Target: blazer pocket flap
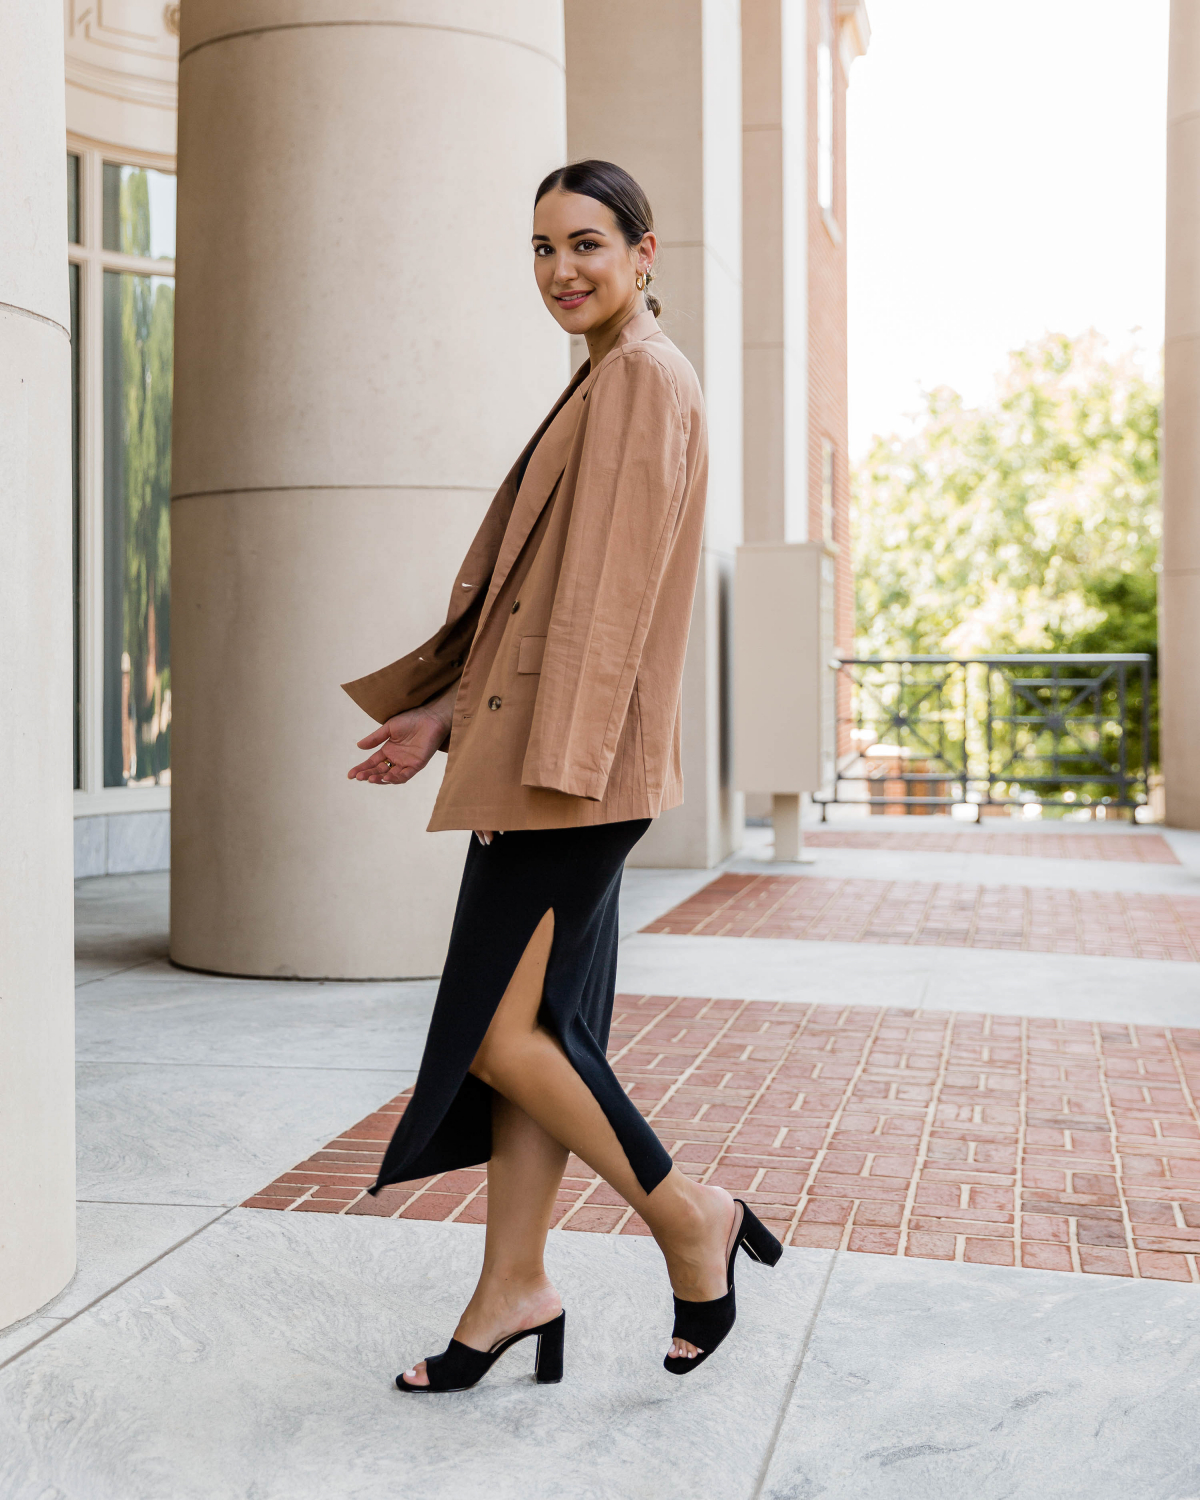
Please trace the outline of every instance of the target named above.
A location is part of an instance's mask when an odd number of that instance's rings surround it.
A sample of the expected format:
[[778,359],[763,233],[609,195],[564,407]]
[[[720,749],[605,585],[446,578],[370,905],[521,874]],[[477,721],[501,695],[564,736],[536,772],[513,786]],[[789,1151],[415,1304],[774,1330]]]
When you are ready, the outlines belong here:
[[518,673],[540,673],[546,642],[546,636],[524,636],[520,638],[517,669]]

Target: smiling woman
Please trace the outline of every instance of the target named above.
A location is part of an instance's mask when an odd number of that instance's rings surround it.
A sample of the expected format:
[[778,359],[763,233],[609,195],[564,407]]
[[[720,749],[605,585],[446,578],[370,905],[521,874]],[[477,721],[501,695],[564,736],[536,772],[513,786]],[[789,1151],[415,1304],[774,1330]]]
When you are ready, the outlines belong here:
[[[537,196],[533,241],[538,284],[547,305],[568,332],[593,336],[624,309],[629,253],[634,253],[635,289],[642,292],[645,306],[657,317],[661,311],[660,301],[646,290],[653,278],[657,244],[650,205],[639,185],[626,173],[607,162],[586,161],[558,169],[542,181]],[[570,214],[577,211],[579,198],[591,200],[606,211],[595,216],[600,223],[570,227]],[[568,319],[560,315],[583,309],[587,304],[589,313],[581,320]]]
[[667,1370],[685,1374],[716,1348],[733,1324],[732,1260],[743,1241],[755,1257],[773,1264],[781,1249],[744,1204],[681,1173],[614,1075],[605,1056],[615,988],[618,898],[624,860],[657,815],[681,801],[680,688],[702,537],[708,451],[703,403],[695,371],[656,325],[657,301],[646,296],[657,249],[650,206],[637,182],[612,163],[587,161],[551,173],[537,189],[532,230],[534,274],[545,305],[562,329],[586,339],[589,356],[501,485],[455,581],[446,623],[428,643],[345,690],[382,725],[358,744],[372,753],[348,774],[373,785],[403,785],[444,748],[449,758],[429,829],[473,829],[449,949],[414,1094],[387,1151],[375,1188],[488,1161],[488,1220],[483,1273],[448,1349],[397,1377],[400,1390],[425,1393],[469,1387],[516,1339],[537,1336],[539,1381],[562,1378],[562,1303],[543,1269],[544,1244],[569,1151],[590,1164],[643,1219],[663,1250],[677,1304]]

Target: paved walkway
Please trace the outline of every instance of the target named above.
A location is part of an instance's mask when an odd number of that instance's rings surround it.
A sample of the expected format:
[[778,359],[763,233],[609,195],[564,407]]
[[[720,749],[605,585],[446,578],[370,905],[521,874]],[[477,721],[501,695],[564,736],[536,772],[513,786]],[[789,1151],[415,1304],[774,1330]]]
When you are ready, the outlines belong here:
[[[1200,1249],[1200,1030],[768,1002],[620,996],[615,1014],[612,1055],[619,1076],[682,1168],[743,1197],[786,1245],[1199,1283],[1195,1255]],[[466,1223],[486,1222],[486,1173],[475,1169],[439,1174],[369,1195],[385,1147],[407,1103],[407,1092],[384,1105],[246,1201],[253,1208]],[[584,1163],[571,1157],[553,1227],[573,1231],[647,1235],[648,1228]]]
[[[165,963],[166,879],[121,876],[79,885],[80,1269],[74,1284],[34,1319],[0,1334],[0,1496],[34,1500],[295,1500],[306,1496],[669,1497],[1100,1497],[1183,1500],[1200,1496],[1200,1451],[1191,1436],[1200,1369],[1198,1078],[1200,979],[1188,958],[1020,951],[917,941],[929,924],[873,937],[693,935],[685,915],[712,872],[627,872],[614,1052],[623,1078],[687,1169],[748,1193],[793,1245],[773,1272],[742,1262],[738,1328],[718,1358],[684,1381],[661,1372],[670,1302],[656,1247],[582,1165],[573,1161],[549,1255],[568,1308],[568,1376],[559,1388],[534,1388],[524,1352],[511,1354],[474,1393],[413,1402],[389,1388],[393,1372],[445,1340],[474,1277],[481,1248],[482,1176],[467,1172],[397,1189],[366,1213],[360,1185],[413,1079],[434,985],[253,982],[184,974]],[[1147,830],[970,830],[927,819],[882,819],[818,832],[816,866],[763,868],[762,835],[716,879],[728,883],[812,902],[838,882],[989,890],[1018,888],[1031,912],[1076,893],[1117,893],[1125,911],[1153,896],[1186,915],[1200,892],[1200,837]]]

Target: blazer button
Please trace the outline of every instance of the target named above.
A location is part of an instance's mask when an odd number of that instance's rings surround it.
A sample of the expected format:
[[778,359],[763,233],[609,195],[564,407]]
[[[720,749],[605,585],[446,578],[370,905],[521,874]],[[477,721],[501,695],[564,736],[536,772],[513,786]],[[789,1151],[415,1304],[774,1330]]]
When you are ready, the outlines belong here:
[[502,705],[502,699],[498,696],[492,696],[489,700],[488,705],[490,710],[495,711],[499,710]]
[[511,613],[516,614],[520,607],[520,602],[519,600],[513,603]]

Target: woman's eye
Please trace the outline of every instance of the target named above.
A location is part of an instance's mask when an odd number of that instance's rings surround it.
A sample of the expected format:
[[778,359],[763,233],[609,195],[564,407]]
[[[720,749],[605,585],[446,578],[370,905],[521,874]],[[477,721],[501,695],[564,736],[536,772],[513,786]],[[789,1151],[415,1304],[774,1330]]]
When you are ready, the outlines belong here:
[[547,255],[552,254],[552,250],[550,246],[542,244],[534,247],[535,257],[544,257]]
[[590,240],[582,240],[576,243],[575,250],[580,250],[589,251],[598,248],[598,243]]

